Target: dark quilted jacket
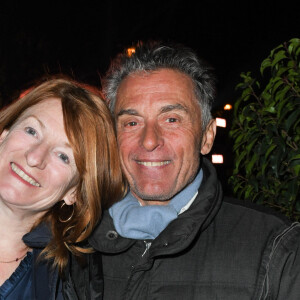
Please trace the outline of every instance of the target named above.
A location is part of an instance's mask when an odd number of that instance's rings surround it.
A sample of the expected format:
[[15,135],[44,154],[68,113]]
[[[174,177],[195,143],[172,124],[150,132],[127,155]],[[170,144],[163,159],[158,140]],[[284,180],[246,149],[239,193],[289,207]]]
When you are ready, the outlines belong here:
[[100,225],[90,239],[90,244],[102,253],[104,280],[104,300],[150,300],[159,299],[163,300],[202,299],[206,300],[215,299],[227,300],[267,299],[300,300],[300,223],[292,223],[283,217],[259,207],[228,199],[223,199],[221,188],[216,176],[215,169],[205,158],[203,162],[204,178],[199,190],[198,196],[190,208],[169,224],[165,230],[153,241],[134,240],[123,238],[116,233],[110,215],[106,211]]

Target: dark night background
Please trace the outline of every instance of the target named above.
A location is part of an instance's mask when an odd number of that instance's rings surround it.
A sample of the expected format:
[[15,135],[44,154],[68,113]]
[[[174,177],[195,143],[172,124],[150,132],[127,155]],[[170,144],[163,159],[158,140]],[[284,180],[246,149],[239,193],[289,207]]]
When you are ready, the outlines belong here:
[[[0,2],[0,106],[7,104],[36,79],[46,74],[64,73],[84,82],[100,87],[100,78],[104,73],[112,57],[123,48],[139,40],[152,39],[162,39],[180,42],[195,49],[198,54],[214,66],[219,81],[218,86],[219,93],[214,107],[215,111],[226,102],[234,103],[235,96],[234,87],[239,81],[239,74],[243,71],[250,71],[258,76],[259,66],[273,48],[285,41],[299,36],[299,9],[295,1],[245,1],[190,0],[144,1],[100,0],[96,2],[88,1],[73,2],[69,1],[43,1],[37,2],[12,0]],[[223,147],[223,151],[231,152],[225,144],[229,143],[220,129],[215,151]]]

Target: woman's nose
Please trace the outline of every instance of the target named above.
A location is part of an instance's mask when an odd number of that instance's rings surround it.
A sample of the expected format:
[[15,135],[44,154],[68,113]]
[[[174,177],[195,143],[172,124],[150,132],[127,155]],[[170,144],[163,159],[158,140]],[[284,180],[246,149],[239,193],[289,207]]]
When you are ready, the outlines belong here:
[[27,164],[31,167],[36,167],[40,169],[44,169],[46,166],[46,162],[48,153],[48,149],[47,145],[43,144],[38,144],[33,146],[26,152],[26,156]]

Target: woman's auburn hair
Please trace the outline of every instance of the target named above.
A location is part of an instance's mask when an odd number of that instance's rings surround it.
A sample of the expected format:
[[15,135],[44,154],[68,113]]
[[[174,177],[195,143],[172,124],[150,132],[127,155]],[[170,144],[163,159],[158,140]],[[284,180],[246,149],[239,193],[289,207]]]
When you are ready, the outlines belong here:
[[[10,128],[26,109],[51,98],[61,100],[65,131],[74,154],[79,177],[75,193],[76,202],[68,212],[63,212],[66,207],[61,200],[47,211],[40,220],[35,223],[34,227],[43,222],[50,224],[52,232],[52,239],[42,252],[42,257],[53,261],[53,265],[58,267],[61,273],[68,262],[69,251],[78,257],[83,253],[89,253],[94,251],[90,248],[82,247],[83,243],[92,232],[101,217],[103,207],[107,208],[117,201],[121,199],[125,192],[125,182],[121,169],[116,138],[114,122],[105,102],[102,97],[100,91],[88,85],[61,76],[57,78],[51,78],[30,89],[24,96],[2,110],[0,114],[0,133],[4,130]],[[61,222],[61,220],[67,220],[67,222]],[[70,214],[72,217],[68,220]]]

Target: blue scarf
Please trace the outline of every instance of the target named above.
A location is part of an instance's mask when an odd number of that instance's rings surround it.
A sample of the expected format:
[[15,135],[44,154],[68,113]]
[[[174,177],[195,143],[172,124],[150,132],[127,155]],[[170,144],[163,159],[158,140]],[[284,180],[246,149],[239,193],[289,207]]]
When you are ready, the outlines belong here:
[[142,240],[147,239],[155,239],[167,226],[172,220],[176,219],[181,210],[193,197],[197,192],[203,179],[203,172],[201,168],[193,182],[190,184],[173,198],[171,200],[167,205],[155,205],[141,206],[138,200],[130,192],[119,202],[113,205],[108,211],[113,219],[114,225],[118,233],[123,237]]

